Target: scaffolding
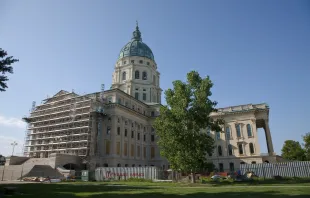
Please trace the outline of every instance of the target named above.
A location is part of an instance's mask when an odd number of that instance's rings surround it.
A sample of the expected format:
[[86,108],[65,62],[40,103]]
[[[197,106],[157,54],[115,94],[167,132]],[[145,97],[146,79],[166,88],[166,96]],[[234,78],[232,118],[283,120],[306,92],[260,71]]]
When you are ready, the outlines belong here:
[[90,146],[89,141],[90,129],[89,131],[90,122],[89,115],[92,111],[91,107],[94,100],[90,97],[85,96],[81,96],[73,92],[60,91],[58,94],[45,100],[43,104],[39,105],[31,112],[29,117],[23,119],[28,122],[27,132],[26,133],[24,154],[30,157],[38,157],[43,158],[48,157],[53,153],[60,153],[81,156],[86,156]]

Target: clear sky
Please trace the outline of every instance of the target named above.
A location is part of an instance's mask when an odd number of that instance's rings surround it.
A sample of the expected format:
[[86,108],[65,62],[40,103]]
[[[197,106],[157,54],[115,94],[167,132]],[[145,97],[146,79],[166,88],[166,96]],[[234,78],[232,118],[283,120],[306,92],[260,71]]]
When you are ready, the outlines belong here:
[[[13,150],[10,144],[14,140],[18,142],[15,153],[20,154],[25,132],[25,125],[21,120],[22,116],[28,115],[33,101],[39,103],[49,95],[51,96],[62,89],[70,91],[73,89],[79,93],[100,91],[101,84],[105,83],[107,88],[111,86],[113,69],[120,50],[131,38],[137,19],[142,33],[142,39],[153,51],[161,76],[161,86],[163,90],[172,87],[172,80],[185,80],[186,74],[191,70],[197,70],[203,76],[209,75],[214,83],[212,99],[218,101],[218,108],[242,104],[267,102],[270,106],[270,124],[275,150],[279,154],[284,141],[288,139],[301,140],[301,136],[309,131],[310,91],[310,1],[294,0],[254,1],[220,0],[195,0],[185,1],[177,0],[137,1],[133,0],[113,1],[94,0],[90,1],[70,0],[36,0],[21,1],[13,0],[1,0],[0,5],[1,26],[0,31],[0,47],[21,61],[13,65],[15,74],[9,75],[8,90],[0,93],[0,153],[7,155]],[[267,152],[263,131],[259,129],[259,137],[261,145],[261,152]]]

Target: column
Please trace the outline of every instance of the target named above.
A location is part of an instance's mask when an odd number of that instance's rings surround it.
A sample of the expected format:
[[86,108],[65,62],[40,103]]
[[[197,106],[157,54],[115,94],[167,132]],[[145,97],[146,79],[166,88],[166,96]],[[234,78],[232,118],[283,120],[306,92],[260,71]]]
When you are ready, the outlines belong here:
[[272,156],[274,152],[272,140],[270,131],[268,119],[263,120],[265,121],[265,129],[264,127],[266,138],[267,146],[269,155]]
[[111,131],[110,136],[111,138],[110,137],[111,143],[111,153],[109,153],[113,156],[116,156],[116,142],[117,126],[117,116],[113,115],[114,116],[111,116],[112,121],[111,126]]

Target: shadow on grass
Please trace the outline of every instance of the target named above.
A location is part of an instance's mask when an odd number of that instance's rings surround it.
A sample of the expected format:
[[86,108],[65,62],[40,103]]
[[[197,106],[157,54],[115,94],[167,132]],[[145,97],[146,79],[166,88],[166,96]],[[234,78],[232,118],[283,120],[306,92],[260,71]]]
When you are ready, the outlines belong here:
[[198,198],[206,197],[210,198],[243,197],[259,198],[263,197],[274,198],[286,197],[295,198],[308,198],[310,194],[310,188],[292,188],[288,189],[284,188],[269,188],[267,189],[251,187],[244,188],[240,187],[224,188],[219,187],[217,188],[208,188],[198,187],[200,188],[183,187],[155,186],[136,186],[124,185],[98,184],[94,183],[85,185],[81,184],[24,184],[4,185],[0,185],[0,189],[6,186],[17,186],[19,194],[14,195],[10,197],[25,197],[38,198],[42,197],[47,198],[75,198],[79,197],[98,198],[102,197],[109,198],[120,198],[124,197],[141,198],[158,198],[162,197],[177,198],[186,198],[193,197]]
[[242,181],[236,182],[238,181],[233,182],[229,181],[225,181],[217,182],[215,181],[207,182],[207,184],[210,184],[214,186],[229,186],[246,185],[250,185],[248,186],[255,185],[274,185],[293,184],[306,184],[310,186],[310,179],[289,179],[277,180],[271,179],[267,179],[265,180],[258,180]]

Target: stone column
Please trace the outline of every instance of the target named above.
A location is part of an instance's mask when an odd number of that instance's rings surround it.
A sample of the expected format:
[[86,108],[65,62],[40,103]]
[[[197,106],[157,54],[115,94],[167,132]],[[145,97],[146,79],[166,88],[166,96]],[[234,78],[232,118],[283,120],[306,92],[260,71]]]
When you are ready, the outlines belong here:
[[116,142],[117,126],[117,116],[113,115],[115,116],[111,116],[112,120],[111,129],[110,137],[112,138],[110,138],[111,142],[111,149],[110,147],[111,153],[109,153],[113,156],[116,156]]
[[268,119],[263,120],[265,121],[265,129],[264,127],[266,138],[267,146],[269,155],[272,156],[273,156],[274,152],[272,140],[269,126],[269,122]]

